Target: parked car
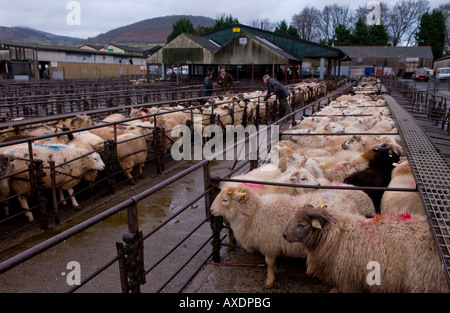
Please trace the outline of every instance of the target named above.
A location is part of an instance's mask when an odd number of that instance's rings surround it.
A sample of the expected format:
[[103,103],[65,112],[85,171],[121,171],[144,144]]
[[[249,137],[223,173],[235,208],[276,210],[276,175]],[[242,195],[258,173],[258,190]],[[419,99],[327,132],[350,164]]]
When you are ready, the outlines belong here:
[[413,79],[416,80],[421,80],[428,81],[428,71],[425,69],[419,69],[417,70],[416,70],[413,76]]
[[436,72],[436,78],[439,79],[450,79],[450,68],[438,68]]

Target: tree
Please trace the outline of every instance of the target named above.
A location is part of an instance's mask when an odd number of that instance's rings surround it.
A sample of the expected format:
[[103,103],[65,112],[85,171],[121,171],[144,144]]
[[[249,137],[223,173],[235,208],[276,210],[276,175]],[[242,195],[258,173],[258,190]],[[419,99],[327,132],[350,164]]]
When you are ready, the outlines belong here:
[[294,26],[290,25],[288,29],[288,35],[296,38],[299,38],[299,34],[297,29]]
[[429,2],[425,0],[401,0],[396,3],[387,17],[387,26],[391,36],[391,40],[393,47],[403,43],[407,46],[409,46],[413,44],[412,40],[419,26],[421,16],[429,10]]
[[353,31],[352,45],[355,45],[366,46],[371,44],[369,36],[369,29],[362,17],[361,17],[356,21],[354,32]]
[[212,30],[218,29],[227,26],[235,24],[239,24],[239,22],[237,18],[233,18],[231,14],[228,16],[224,15],[226,14],[221,14],[221,15],[217,17],[215,21],[217,23],[213,26]]
[[285,35],[288,35],[288,25],[286,21],[287,20],[282,20],[284,21],[278,22],[274,32],[277,33]]
[[271,22],[270,21],[270,20],[266,18],[264,19],[258,19],[251,21],[250,26],[264,30],[273,32],[275,30],[276,24]]
[[296,14],[292,17],[292,21],[291,25],[292,25],[298,30],[299,38],[309,41],[313,41],[315,42],[319,41],[320,34],[318,30],[320,25],[319,26],[320,11],[313,7],[305,7],[300,13]]
[[351,12],[349,6],[334,4],[325,6],[321,13],[319,20],[319,27],[321,34],[322,42],[329,42],[333,41],[336,37],[335,32],[339,25],[343,25],[346,29],[350,29],[352,24],[352,17]]
[[446,54],[449,53],[450,53],[450,3],[446,3],[448,4],[441,4],[439,7],[439,9],[443,12],[446,22]]
[[370,45],[375,46],[386,46],[390,45],[389,42],[389,36],[386,27],[385,27],[382,22],[380,25],[371,25],[368,30],[369,32],[369,40]]
[[336,28],[334,34],[335,32],[335,38],[331,40],[332,41],[328,43],[341,46],[352,45],[353,35],[352,37],[351,30],[346,27],[345,25],[341,24],[339,24]]
[[182,18],[178,20],[173,24],[173,29],[172,31],[167,38],[167,44],[178,36],[183,33],[192,34],[196,33],[195,32],[192,22],[187,18]]
[[442,10],[434,9],[431,14],[427,12],[422,15],[420,23],[419,30],[416,35],[416,39],[419,46],[431,46],[434,58],[439,58],[443,56],[444,48],[445,50],[446,32],[445,18]]

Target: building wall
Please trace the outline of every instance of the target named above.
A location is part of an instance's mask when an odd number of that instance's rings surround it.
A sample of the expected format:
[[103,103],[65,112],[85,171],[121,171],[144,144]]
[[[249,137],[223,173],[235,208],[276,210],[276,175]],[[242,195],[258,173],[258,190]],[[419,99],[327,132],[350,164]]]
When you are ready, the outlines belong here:
[[434,67],[433,67],[435,71],[439,68],[446,67],[450,67],[450,57],[442,60],[438,60],[434,62]]
[[[341,66],[362,66],[364,67],[369,66],[374,67],[380,69],[387,68],[391,69],[390,71],[396,74],[401,70],[405,71],[407,67],[406,62],[397,58],[378,58],[380,59],[372,58],[365,58],[360,62],[358,62],[357,58],[353,60],[348,62],[342,62]],[[433,60],[425,58],[419,58],[418,67],[422,67],[433,68]]]
[[51,62],[49,67],[50,77],[54,79],[68,79],[91,78],[116,77],[136,75],[146,75],[146,65],[116,64],[107,64],[85,63],[63,62]]

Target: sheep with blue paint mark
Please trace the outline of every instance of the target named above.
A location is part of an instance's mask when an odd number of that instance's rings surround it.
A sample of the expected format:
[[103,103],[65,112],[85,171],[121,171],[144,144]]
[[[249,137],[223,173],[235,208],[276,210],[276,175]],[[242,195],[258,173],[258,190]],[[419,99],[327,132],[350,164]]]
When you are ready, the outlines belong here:
[[79,205],[74,196],[73,187],[79,183],[83,174],[93,169],[98,170],[103,170],[105,166],[98,153],[87,154],[88,150],[62,144],[50,145],[36,144],[32,144],[32,155],[30,155],[30,151],[27,143],[3,147],[1,152],[5,155],[10,156],[15,159],[10,161],[12,173],[18,173],[11,177],[10,185],[11,191],[19,195],[19,202],[22,208],[26,211],[25,214],[30,222],[34,221],[34,217],[28,206],[27,197],[31,197],[31,191],[29,171],[30,158],[43,160],[44,174],[43,180],[44,188],[52,188],[51,174],[49,167],[49,162],[54,160],[57,172],[55,176],[56,184],[60,190],[64,190],[68,192],[71,198],[74,207],[78,207]]

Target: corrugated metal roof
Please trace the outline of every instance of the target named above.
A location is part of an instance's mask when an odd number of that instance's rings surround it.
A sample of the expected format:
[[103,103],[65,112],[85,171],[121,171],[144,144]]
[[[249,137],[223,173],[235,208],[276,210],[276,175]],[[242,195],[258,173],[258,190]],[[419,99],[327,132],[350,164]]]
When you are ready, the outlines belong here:
[[186,36],[195,42],[211,52],[213,52],[217,50],[221,47],[219,44],[212,40],[204,37],[188,34],[186,34]]
[[337,59],[341,59],[347,56],[341,50],[334,47],[323,45],[293,37],[272,32],[256,28],[241,24],[233,24],[207,33],[203,36],[214,40],[220,44],[223,45],[239,35],[242,32],[247,32],[265,39],[298,59],[302,60],[304,58],[321,58],[321,57]]
[[408,58],[420,58],[433,59],[432,51],[430,46],[410,47],[403,47],[381,46],[334,46],[341,50],[345,53],[350,57],[354,59],[358,58],[358,56],[365,58],[397,58],[401,57]]

